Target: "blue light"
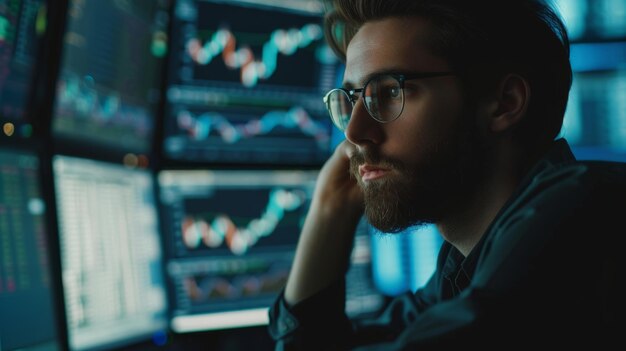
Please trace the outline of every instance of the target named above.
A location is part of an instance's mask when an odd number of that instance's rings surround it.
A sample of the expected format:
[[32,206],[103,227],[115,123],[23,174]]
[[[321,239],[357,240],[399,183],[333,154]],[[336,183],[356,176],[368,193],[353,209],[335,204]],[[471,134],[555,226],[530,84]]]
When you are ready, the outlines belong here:
[[166,344],[168,339],[167,334],[163,331],[158,331],[153,334],[152,339],[153,343],[158,346],[163,346]]
[[415,291],[426,284],[436,269],[437,257],[443,240],[435,225],[428,225],[408,233],[409,248],[410,272],[410,285],[411,291]]
[[391,296],[396,296],[407,291],[415,291],[425,285],[435,271],[438,254],[443,240],[435,225],[427,225],[408,229],[398,234],[386,234],[374,230],[372,237],[373,276],[376,286],[382,293]]
[[374,283],[383,294],[390,296],[396,296],[405,292],[409,289],[409,282],[403,269],[403,255],[401,254],[402,238],[403,234],[385,234],[374,230],[372,237],[372,258]]
[[571,59],[572,69],[577,72],[595,71],[617,69],[622,68],[626,68],[626,42],[608,42],[606,43],[580,43],[571,45]]

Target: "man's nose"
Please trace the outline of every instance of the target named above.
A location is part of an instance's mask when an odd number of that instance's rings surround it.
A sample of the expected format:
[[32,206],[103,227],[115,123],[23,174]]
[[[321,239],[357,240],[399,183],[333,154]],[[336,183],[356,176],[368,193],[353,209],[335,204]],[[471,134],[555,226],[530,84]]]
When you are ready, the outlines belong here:
[[368,143],[380,143],[382,140],[382,129],[383,125],[372,118],[366,108],[363,99],[359,98],[354,105],[349,122],[345,130],[345,136],[350,142],[356,145],[360,145]]

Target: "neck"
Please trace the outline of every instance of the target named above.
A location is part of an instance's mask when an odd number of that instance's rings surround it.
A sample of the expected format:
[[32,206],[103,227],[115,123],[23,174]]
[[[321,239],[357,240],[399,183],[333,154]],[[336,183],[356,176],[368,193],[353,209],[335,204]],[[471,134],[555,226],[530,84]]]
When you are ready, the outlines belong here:
[[515,190],[522,178],[525,168],[520,165],[519,158],[515,154],[512,146],[508,144],[494,148],[495,154],[490,157],[490,162],[485,163],[489,169],[485,171],[480,183],[476,185],[468,195],[462,207],[436,224],[442,236],[455,247],[465,256],[469,254],[479,241],[496,216]]

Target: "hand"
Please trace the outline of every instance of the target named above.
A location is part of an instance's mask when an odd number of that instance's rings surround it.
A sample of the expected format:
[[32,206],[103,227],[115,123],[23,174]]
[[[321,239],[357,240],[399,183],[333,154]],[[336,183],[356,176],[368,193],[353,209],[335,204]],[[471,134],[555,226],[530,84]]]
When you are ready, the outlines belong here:
[[317,182],[313,200],[302,230],[293,264],[285,291],[285,300],[288,304],[292,305],[308,297],[327,286],[344,274],[348,265],[355,231],[363,212],[363,195],[355,179],[350,173],[350,154],[355,151],[355,146],[345,140],[337,148],[321,169]]
[[356,147],[349,141],[345,140],[338,145],[334,152],[324,165],[321,170],[318,178],[312,206],[316,206],[327,215],[340,214],[345,217],[360,218],[363,212],[363,194],[353,174],[350,173],[350,155],[356,151]]

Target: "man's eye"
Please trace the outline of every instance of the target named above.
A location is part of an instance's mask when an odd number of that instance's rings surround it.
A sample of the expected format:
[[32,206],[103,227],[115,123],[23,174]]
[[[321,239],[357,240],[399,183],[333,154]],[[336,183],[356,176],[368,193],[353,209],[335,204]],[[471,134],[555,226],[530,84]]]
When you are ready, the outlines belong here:
[[401,90],[400,88],[396,86],[397,87],[392,87],[388,89],[389,93],[389,97],[394,98],[400,97],[399,96],[401,92]]
[[401,93],[401,90],[399,86],[395,85],[388,85],[390,86],[386,86],[380,91],[379,98],[384,101],[393,100],[394,100],[400,97]]

